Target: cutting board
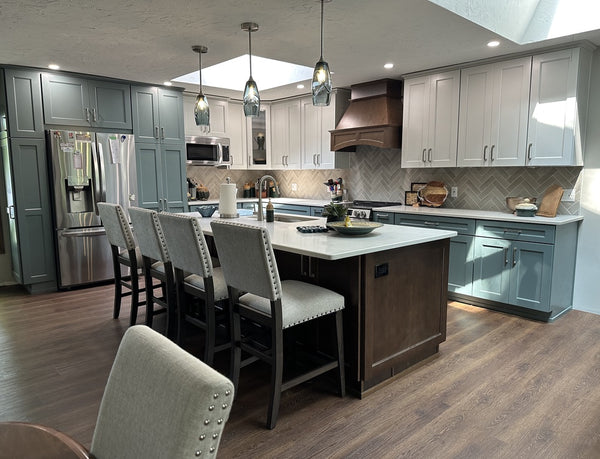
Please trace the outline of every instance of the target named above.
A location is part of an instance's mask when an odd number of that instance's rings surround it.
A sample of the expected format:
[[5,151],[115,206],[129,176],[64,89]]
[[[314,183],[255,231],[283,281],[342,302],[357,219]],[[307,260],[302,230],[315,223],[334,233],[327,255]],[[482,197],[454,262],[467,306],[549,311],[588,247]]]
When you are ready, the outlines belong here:
[[545,192],[538,210],[536,214],[537,216],[550,217],[556,217],[557,210],[564,192],[563,188],[557,185],[551,185]]

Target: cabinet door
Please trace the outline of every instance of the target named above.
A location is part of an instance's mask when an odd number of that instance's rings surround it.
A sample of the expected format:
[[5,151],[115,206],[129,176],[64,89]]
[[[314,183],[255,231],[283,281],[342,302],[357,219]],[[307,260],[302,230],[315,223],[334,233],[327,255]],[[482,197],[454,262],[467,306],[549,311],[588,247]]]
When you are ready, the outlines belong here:
[[128,130],[132,129],[131,104],[131,93],[129,85],[116,83],[105,81],[90,81],[89,85],[91,108],[91,118],[93,126],[109,129],[119,129]]
[[136,142],[159,142],[159,123],[158,100],[157,88],[153,87],[145,87],[135,86],[131,88],[133,100],[132,101],[134,120],[133,129]]
[[167,144],[179,144],[185,141],[183,114],[183,96],[181,92],[177,91],[158,88],[158,92],[159,124],[160,130],[159,134],[161,142]]
[[[210,130],[208,135],[223,137],[228,137],[227,129],[228,125],[228,102],[210,97],[208,101],[210,110]],[[183,107],[184,129],[186,136],[198,136],[207,135],[195,124],[194,105],[195,107],[196,94],[183,94]]]
[[579,49],[570,49],[533,56],[529,118],[527,164],[532,166],[545,165],[549,166],[574,165],[582,165],[581,157],[575,157],[575,130],[579,120],[577,116],[577,88]]
[[254,117],[246,117],[246,131],[249,136],[248,143],[248,168],[255,169],[269,169],[271,158],[270,107],[266,105],[261,104],[261,108],[258,116]]
[[77,126],[90,126],[91,120],[91,115],[89,107],[89,97],[88,86],[86,80],[67,76],[44,73],[42,76],[43,100],[44,119],[46,124],[55,124]]
[[10,222],[11,232],[11,240],[13,259],[13,267],[15,278],[23,284],[31,284],[54,281],[56,277],[55,259],[52,218],[48,177],[45,143],[44,139],[12,139],[10,143],[10,165],[12,176],[14,212]]
[[41,87],[41,72],[24,70],[6,69],[5,75],[8,115],[10,134],[13,137],[44,138],[44,132]]
[[505,240],[479,237],[475,237],[475,254],[473,284],[473,296],[488,299],[505,303],[509,302],[510,272],[510,242]]
[[493,65],[482,66],[464,69],[461,72],[459,128],[457,164],[461,167],[480,167],[487,163],[489,156],[493,95]]
[[138,177],[138,202],[140,207],[146,208],[158,211],[163,209],[163,187],[161,157],[161,145],[154,143],[136,143],[136,158]]
[[452,292],[471,295],[473,291],[473,270],[474,266],[473,255],[474,250],[473,245],[473,236],[459,235],[450,239],[449,261],[448,282],[448,290]]
[[509,303],[520,306],[542,311],[550,311],[550,294],[552,274],[552,265],[553,249],[552,245],[516,241],[512,243],[512,261]]
[[493,97],[489,154],[487,158],[492,166],[525,166],[529,101],[529,94],[531,71],[531,57],[523,58],[495,64]]
[[161,154],[163,189],[163,203],[162,210],[166,210],[170,212],[182,212],[187,211],[187,200],[185,154],[185,144],[173,145],[162,145]]
[[272,140],[271,149],[272,153],[271,160],[271,167],[274,169],[285,169],[285,162],[286,156],[289,156],[289,115],[287,103],[274,103],[271,107],[271,136]]
[[428,167],[456,167],[458,127],[459,94],[460,80],[460,71],[456,71],[430,76],[429,118],[428,125],[427,157]]
[[249,137],[246,131],[246,117],[244,116],[242,104],[237,102],[229,102],[228,106],[229,112],[227,132],[230,140],[230,154],[232,158],[232,169],[246,169],[247,165],[248,139]]
[[309,98],[301,100],[302,132],[302,169],[315,169],[318,167],[319,155],[321,154],[322,142],[321,134],[322,118],[322,112],[318,106],[312,106],[312,99]]
[[429,76],[404,80],[404,94],[403,113],[401,167],[406,168],[415,168],[426,167],[426,159],[427,149],[425,145],[427,137],[427,131],[429,112]]

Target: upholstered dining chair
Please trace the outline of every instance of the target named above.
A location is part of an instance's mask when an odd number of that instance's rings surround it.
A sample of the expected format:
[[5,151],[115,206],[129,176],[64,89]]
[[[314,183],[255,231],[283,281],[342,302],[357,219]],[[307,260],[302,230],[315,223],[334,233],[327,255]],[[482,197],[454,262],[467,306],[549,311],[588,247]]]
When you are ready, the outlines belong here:
[[[146,288],[140,288],[140,272],[143,266],[142,258],[132,233],[128,218],[121,205],[101,202],[97,204],[99,213],[109,241],[111,248],[115,281],[115,294],[113,312],[113,318],[118,319],[120,312],[122,298],[131,296],[130,326],[136,323],[138,307],[145,305],[145,301],[140,301],[140,293],[144,292]],[[130,275],[122,276],[121,266],[129,267]],[[123,292],[124,286],[127,290]]]
[[[172,265],[160,223],[158,219],[158,213],[153,210],[136,207],[130,207],[129,213],[133,227],[133,232],[142,256],[146,289],[146,325],[152,328],[153,316],[158,313],[167,312],[166,336],[175,337],[177,327],[175,282]],[[154,296],[155,287],[153,279],[157,279],[162,292],[162,296]],[[155,312],[154,304],[159,304],[163,308]]]
[[[241,355],[243,350],[252,356],[248,363],[257,358],[271,364],[271,377],[270,398],[267,419],[267,428],[275,428],[279,409],[281,392],[324,373],[337,368],[340,396],[345,396],[345,386],[342,312],[344,308],[344,296],[322,287],[295,280],[281,280],[267,228],[228,222],[212,221],[211,225],[218,255],[228,287],[232,319],[232,351],[230,376],[237,391],[240,369],[242,364]],[[283,381],[283,332],[301,324],[323,316],[333,316],[335,320],[336,340],[336,357],[299,376]],[[270,349],[255,347],[252,339],[245,339],[241,332],[241,318],[270,329]]]
[[[158,215],[175,272],[177,296],[177,306],[179,313],[178,343],[183,344],[185,337],[185,329],[187,322],[205,331],[204,362],[212,366],[215,352],[228,349],[230,345],[228,318],[226,308],[228,299],[227,288],[221,268],[213,266],[211,256],[203,233],[196,217],[163,212]],[[217,344],[217,333],[219,326],[224,324],[225,338],[221,343]],[[191,302],[191,298],[199,300],[199,308]]]
[[183,458],[216,457],[223,430],[232,406],[234,389],[231,381],[160,334],[144,325],[137,325],[127,330],[120,344],[102,399],[93,436],[90,452],[96,459]]

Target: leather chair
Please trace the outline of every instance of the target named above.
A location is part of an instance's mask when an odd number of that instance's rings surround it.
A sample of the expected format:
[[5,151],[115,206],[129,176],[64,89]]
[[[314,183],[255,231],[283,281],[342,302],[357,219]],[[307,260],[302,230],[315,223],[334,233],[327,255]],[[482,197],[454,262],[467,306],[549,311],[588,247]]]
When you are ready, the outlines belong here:
[[[101,202],[97,204],[99,213],[107,235],[111,248],[115,281],[115,293],[113,313],[113,318],[118,319],[120,312],[122,298],[131,296],[130,326],[136,323],[138,307],[145,305],[145,301],[140,301],[140,293],[145,291],[145,288],[140,288],[140,272],[143,266],[142,257],[136,245],[128,218],[121,205]],[[122,276],[121,266],[127,267],[130,272],[130,276]],[[123,291],[124,286],[128,291]]]
[[[232,351],[230,376],[237,391],[240,369],[243,365],[241,358],[243,350],[253,356],[243,364],[259,359],[271,364],[271,378],[270,399],[267,418],[267,428],[275,428],[280,402],[281,392],[321,374],[337,368],[338,372],[340,397],[345,395],[345,387],[342,312],[344,308],[344,296],[316,285],[294,280],[280,280],[278,269],[267,228],[228,222],[212,221],[211,225],[218,254],[228,287],[232,320]],[[283,382],[283,332],[322,316],[333,316],[336,330],[336,357],[305,373]],[[241,318],[247,323],[257,323],[271,332],[269,342],[256,345],[254,341],[241,333]]]
[[[146,290],[146,325],[152,327],[154,315],[167,311],[167,318],[166,335],[174,338],[177,324],[176,313],[176,299],[174,275],[172,265],[158,216],[157,211],[136,207],[130,207],[129,213],[133,227],[133,231],[142,257]],[[161,287],[162,296],[155,296],[154,292],[156,287]],[[154,304],[159,304],[163,308],[155,311]],[[159,285],[154,284],[152,279],[158,279]]]
[[[164,212],[158,215],[175,272],[175,276],[177,295],[177,306],[179,313],[179,330],[177,342],[181,345],[185,339],[185,326],[189,323],[203,330],[205,334],[204,362],[212,366],[215,352],[228,349],[230,345],[228,317],[225,311],[228,299],[226,284],[220,267],[213,267],[211,256],[205,238],[196,217],[178,215]],[[217,345],[217,329],[224,330],[225,342]],[[193,299],[199,300],[199,310],[193,303]]]
[[91,445],[90,452],[96,459],[181,458],[216,457],[223,430],[232,406],[234,389],[231,381],[160,334],[143,325],[137,325],[128,329],[122,340],[110,373],[101,403]]

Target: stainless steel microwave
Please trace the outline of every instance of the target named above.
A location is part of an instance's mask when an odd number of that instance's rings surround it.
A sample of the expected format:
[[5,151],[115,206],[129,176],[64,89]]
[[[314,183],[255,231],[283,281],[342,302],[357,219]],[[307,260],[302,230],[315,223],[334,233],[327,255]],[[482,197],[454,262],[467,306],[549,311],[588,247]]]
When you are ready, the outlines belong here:
[[228,138],[203,136],[186,136],[186,154],[187,164],[194,165],[207,166],[226,167],[231,165],[230,147]]

